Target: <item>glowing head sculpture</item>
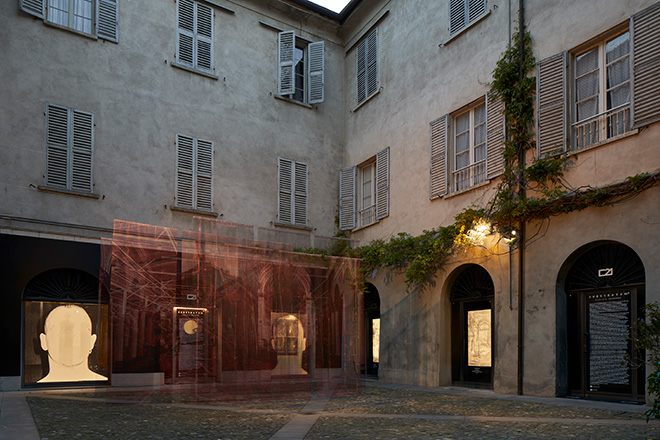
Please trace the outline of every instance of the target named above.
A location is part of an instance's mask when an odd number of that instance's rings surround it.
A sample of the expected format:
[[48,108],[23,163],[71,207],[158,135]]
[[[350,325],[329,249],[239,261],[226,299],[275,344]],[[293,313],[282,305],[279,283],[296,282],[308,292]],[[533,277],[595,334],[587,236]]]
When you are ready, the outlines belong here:
[[42,349],[48,352],[49,370],[48,374],[37,382],[41,383],[56,382],[91,381],[107,380],[107,378],[90,370],[88,364],[88,358],[92,351],[98,335],[92,334],[92,325],[90,317],[84,309],[75,305],[64,305],[57,307],[50,312],[45,321],[44,332],[39,335]]

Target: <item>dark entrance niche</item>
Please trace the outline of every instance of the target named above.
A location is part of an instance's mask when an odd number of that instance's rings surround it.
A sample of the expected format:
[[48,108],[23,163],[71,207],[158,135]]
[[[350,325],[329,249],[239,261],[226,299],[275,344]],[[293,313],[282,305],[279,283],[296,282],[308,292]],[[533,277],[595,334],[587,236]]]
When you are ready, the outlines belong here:
[[625,356],[633,354],[629,337],[631,325],[642,316],[642,308],[645,303],[645,271],[641,260],[633,250],[622,244],[601,242],[578,250],[565,264],[560,276],[557,299],[557,365],[558,369],[557,394],[589,398],[623,401],[644,402],[645,370],[643,362],[636,366],[625,362]]
[[477,265],[470,264],[459,268],[459,272],[452,286],[450,296],[452,314],[451,323],[451,337],[452,385],[483,388],[492,388],[493,367],[492,340],[492,330],[493,316],[492,307],[494,295],[494,287],[492,279],[486,270]]
[[380,299],[378,291],[373,284],[367,283],[364,295],[365,333],[365,364],[364,373],[367,375],[377,376],[379,368],[379,352],[380,330]]

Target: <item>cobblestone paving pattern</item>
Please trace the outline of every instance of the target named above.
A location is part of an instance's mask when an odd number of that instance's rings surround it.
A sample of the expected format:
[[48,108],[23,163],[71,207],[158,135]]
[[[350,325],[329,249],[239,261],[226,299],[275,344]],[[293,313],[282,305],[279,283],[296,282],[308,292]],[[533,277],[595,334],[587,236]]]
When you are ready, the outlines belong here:
[[83,439],[87,440],[108,439],[136,440],[175,439],[195,440],[200,439],[226,439],[245,440],[268,439],[291,419],[294,415],[221,411],[209,409],[191,409],[161,405],[133,405],[73,400],[27,397],[39,433],[42,439],[53,440],[64,440]]
[[657,424],[652,427],[646,426],[612,426],[595,424],[529,423],[491,422],[429,420],[366,418],[321,417],[306,436],[304,440],[319,440],[323,439],[342,440],[410,440],[462,440],[467,439],[486,440],[533,439],[542,440],[546,439],[559,440],[567,439],[592,440],[643,440],[660,438],[660,428]]
[[[644,423],[643,407],[631,405],[616,411],[594,408],[559,399],[556,405],[518,399],[458,394],[437,389],[430,391],[368,386],[359,390],[338,388],[307,435],[304,440],[379,440],[413,439],[417,440],[472,439],[486,440],[495,439],[596,439],[601,440],[660,439],[660,422]],[[296,392],[290,395],[254,393],[244,396],[220,393],[212,387],[129,390],[115,389],[35,392],[27,397],[36,424],[42,439],[53,440],[90,439],[220,439],[251,440],[268,439],[301,411],[312,394]]]

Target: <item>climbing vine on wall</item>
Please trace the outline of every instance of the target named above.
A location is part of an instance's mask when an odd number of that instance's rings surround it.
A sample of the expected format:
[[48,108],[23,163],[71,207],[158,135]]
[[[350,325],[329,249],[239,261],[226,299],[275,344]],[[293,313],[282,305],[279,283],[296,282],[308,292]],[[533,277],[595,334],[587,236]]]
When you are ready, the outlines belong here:
[[572,153],[561,153],[534,159],[527,165],[526,158],[535,147],[534,118],[536,79],[532,74],[535,68],[535,61],[532,51],[532,37],[525,31],[521,40],[518,32],[512,36],[512,41],[497,63],[492,75],[490,99],[498,98],[503,101],[508,134],[504,144],[505,169],[495,194],[484,207],[472,206],[463,210],[456,216],[453,224],[423,231],[421,235],[415,236],[402,232],[386,240],[378,239],[356,249],[343,246],[334,254],[361,258],[364,276],[373,276],[378,269],[386,269],[405,274],[408,289],[423,288],[433,284],[435,277],[454,253],[474,244],[469,233],[477,225],[489,224],[492,231],[506,237],[519,223],[539,220],[588,208],[606,206],[626,201],[658,183],[660,172],[639,174],[628,178],[621,182],[602,187],[572,187],[565,179],[564,174],[572,165],[576,156]]

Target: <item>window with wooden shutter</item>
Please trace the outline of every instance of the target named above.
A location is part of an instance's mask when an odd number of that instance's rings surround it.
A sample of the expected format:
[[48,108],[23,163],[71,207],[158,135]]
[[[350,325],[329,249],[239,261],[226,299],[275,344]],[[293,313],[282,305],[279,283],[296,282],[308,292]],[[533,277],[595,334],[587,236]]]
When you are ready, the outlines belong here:
[[536,126],[538,156],[543,157],[558,151],[565,151],[566,147],[566,96],[567,92],[566,77],[566,53],[561,53],[540,61],[537,65],[537,128]]
[[87,193],[91,193],[93,188],[93,129],[94,121],[93,114],[66,107],[48,104],[46,116],[46,159],[45,186]]
[[308,44],[308,67],[308,81],[309,85],[308,104],[316,104],[324,101],[324,41],[316,42]]
[[308,168],[307,164],[283,158],[278,158],[278,222],[286,224],[290,224],[298,226],[307,226],[308,220]]
[[178,0],[177,17],[177,52],[176,56],[177,62],[193,68],[212,73],[213,67],[213,10],[210,6],[190,0]]
[[389,182],[390,148],[387,147],[376,155],[376,192],[375,196],[376,200],[376,219],[379,220],[389,216]]
[[378,71],[378,34],[376,28],[371,33],[358,44],[356,52],[356,72],[357,94],[357,104],[361,103],[377,92],[379,88]]
[[356,224],[356,169],[355,165],[350,167],[343,168],[340,170],[339,181],[339,230],[350,230],[355,228]]
[[293,94],[295,90],[294,75],[294,61],[295,39],[295,31],[287,31],[278,33],[278,93],[281,95],[289,95]]
[[636,128],[660,121],[660,2],[636,14],[631,18],[633,90],[632,95],[632,127]]
[[118,0],[19,0],[19,9],[24,12],[60,26],[84,33],[95,35],[99,38],[118,43]]
[[467,27],[482,17],[487,13],[486,0],[450,0],[449,5],[449,25],[450,35],[454,35]]
[[487,162],[486,166],[487,174],[487,179],[491,179],[503,173],[505,166],[504,152],[505,130],[504,103],[499,97],[492,99],[488,94],[486,97],[486,110],[487,132],[486,138],[487,152]]
[[296,36],[294,31],[283,31],[278,34],[278,50],[277,55],[278,59],[277,94],[300,102],[310,104],[316,104],[324,102],[324,41],[310,43],[306,40]]
[[175,192],[175,205],[179,208],[195,209],[205,211],[212,211],[213,207],[213,142],[181,134],[177,134],[176,145],[176,169]]
[[448,115],[445,115],[430,123],[430,198],[433,199],[444,196],[447,191],[447,155]]

